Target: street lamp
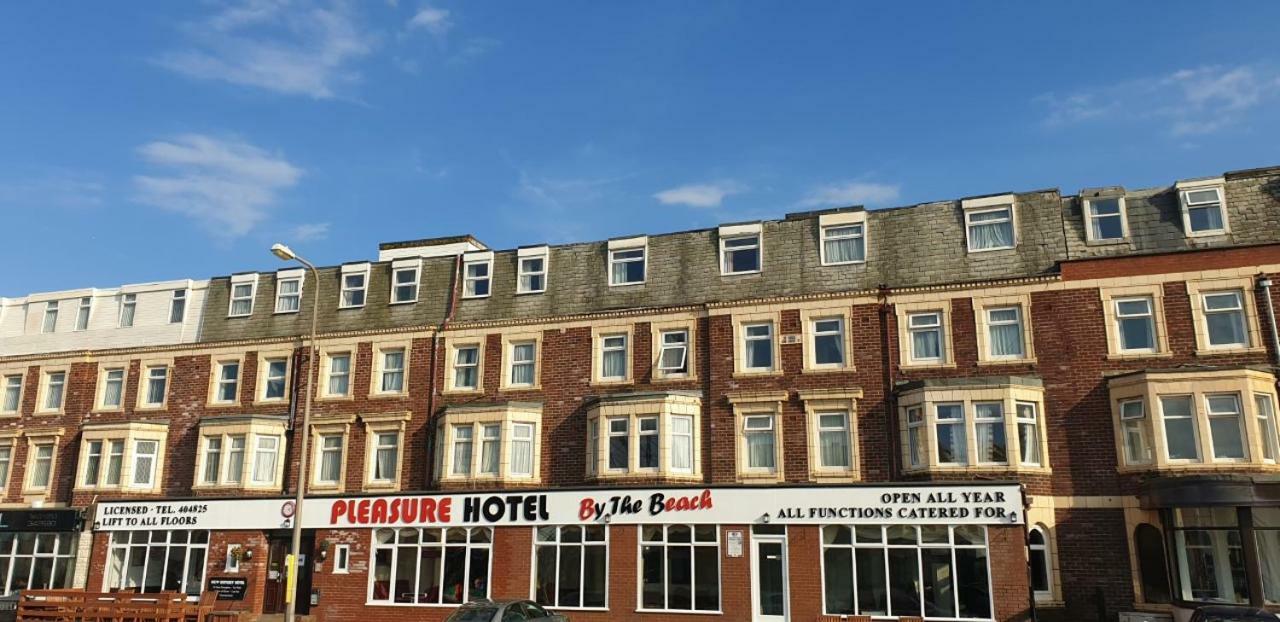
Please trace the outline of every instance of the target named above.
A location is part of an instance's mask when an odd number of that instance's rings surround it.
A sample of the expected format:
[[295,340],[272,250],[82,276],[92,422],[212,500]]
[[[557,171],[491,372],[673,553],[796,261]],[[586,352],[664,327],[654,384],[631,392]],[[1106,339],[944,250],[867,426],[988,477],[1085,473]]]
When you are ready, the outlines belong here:
[[297,588],[297,576],[300,564],[302,529],[302,514],[307,471],[309,429],[313,392],[312,379],[318,373],[316,369],[317,359],[316,353],[317,323],[319,308],[319,277],[316,267],[284,244],[276,243],[270,249],[275,256],[284,261],[297,261],[310,270],[312,276],[314,292],[307,366],[308,373],[304,401],[304,410],[301,433],[298,441],[300,454],[293,516],[291,549],[292,563],[287,569],[293,576],[292,585],[287,585],[287,592],[285,622],[296,622]]

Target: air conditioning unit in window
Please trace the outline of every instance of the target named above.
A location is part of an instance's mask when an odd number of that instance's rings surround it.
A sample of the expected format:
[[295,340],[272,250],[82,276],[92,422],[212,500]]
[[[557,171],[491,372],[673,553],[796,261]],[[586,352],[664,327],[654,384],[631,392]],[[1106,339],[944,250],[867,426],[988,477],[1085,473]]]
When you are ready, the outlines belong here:
[[1173,618],[1171,614],[1159,612],[1120,612],[1118,618],[1118,622],[1172,622]]

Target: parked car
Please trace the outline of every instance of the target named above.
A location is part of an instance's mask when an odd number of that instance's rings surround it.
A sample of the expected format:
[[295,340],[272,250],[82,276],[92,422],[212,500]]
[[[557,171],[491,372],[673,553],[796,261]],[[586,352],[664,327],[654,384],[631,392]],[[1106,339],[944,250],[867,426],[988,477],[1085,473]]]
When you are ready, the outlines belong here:
[[464,604],[448,618],[445,622],[569,622],[565,616],[555,614],[534,602],[527,600],[479,600]]
[[1197,608],[1191,617],[1189,622],[1275,622],[1280,621],[1280,616],[1262,609],[1242,606],[1220,605],[1209,605]]

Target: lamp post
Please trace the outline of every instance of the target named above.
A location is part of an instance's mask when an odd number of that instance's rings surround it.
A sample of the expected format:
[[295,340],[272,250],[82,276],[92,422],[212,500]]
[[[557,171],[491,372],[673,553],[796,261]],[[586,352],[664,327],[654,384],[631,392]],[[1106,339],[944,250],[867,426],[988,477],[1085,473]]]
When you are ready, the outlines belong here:
[[308,459],[308,447],[310,418],[313,394],[312,378],[318,373],[316,344],[319,303],[319,280],[317,268],[310,262],[295,253],[286,245],[276,243],[271,248],[271,252],[283,261],[297,261],[308,269],[312,276],[314,291],[310,334],[308,351],[307,376],[301,434],[298,441],[299,449],[299,463],[293,516],[291,550],[292,566],[286,569],[293,577],[292,586],[286,579],[287,589],[295,593],[286,593],[286,605],[285,622],[296,622],[297,595],[296,594],[302,534],[302,516]]

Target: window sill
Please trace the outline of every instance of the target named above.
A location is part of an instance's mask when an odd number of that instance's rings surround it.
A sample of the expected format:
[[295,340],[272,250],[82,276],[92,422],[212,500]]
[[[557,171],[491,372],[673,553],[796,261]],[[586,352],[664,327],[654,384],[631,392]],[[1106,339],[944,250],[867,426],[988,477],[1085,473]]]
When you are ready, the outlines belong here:
[[781,482],[786,478],[782,472],[766,473],[746,473],[739,471],[737,474],[737,480],[740,482]]
[[317,396],[315,399],[316,402],[332,402],[337,403],[350,401],[354,400],[354,394],[346,394],[348,395],[334,396]]
[[417,299],[412,300],[407,300],[399,301],[393,300],[388,302],[388,306],[408,305],[417,303]]
[[167,409],[167,403],[164,403],[156,405],[140,405],[134,408],[135,412],[150,412],[163,411]]
[[123,407],[114,407],[112,408],[95,408],[90,411],[91,414],[100,414],[119,413],[123,412]]
[[1280,466],[1274,463],[1234,461],[1236,462],[1183,462],[1161,465],[1135,465],[1118,467],[1117,471],[1122,474],[1133,474],[1149,472],[1164,473],[1184,473],[1188,475],[1195,475],[1207,472],[1261,472],[1280,473]]
[[1232,347],[1210,348],[1197,348],[1193,353],[1196,357],[1207,356],[1228,355],[1249,354],[1264,353],[1268,351],[1265,347],[1257,346],[1252,347]]
[[272,398],[274,399],[260,400],[254,400],[252,403],[253,406],[261,406],[284,405],[288,405],[288,400],[281,398]]
[[588,480],[600,482],[607,481],[630,480],[658,480],[676,482],[703,482],[703,477],[701,473],[679,473],[668,471],[661,471],[649,470],[647,471],[615,471],[598,474],[590,474],[586,476]]
[[801,374],[822,374],[847,373],[856,372],[856,366],[852,365],[847,366],[831,367],[806,367],[801,370]]
[[994,252],[1007,251],[1016,251],[1018,246],[1014,245],[1015,246],[1004,247],[1000,247],[977,249],[971,249],[973,248],[966,249],[967,254],[973,254]]
[[362,490],[366,492],[393,492],[401,490],[399,482],[370,482],[366,481],[363,486]]
[[1048,467],[1005,465],[994,464],[988,465],[959,465],[955,466],[943,465],[904,468],[904,474],[942,474],[946,473],[977,474],[989,474],[996,473],[1016,475],[1052,475],[1052,469]]
[[408,392],[394,392],[392,393],[371,393],[368,397],[368,399],[404,399],[409,397]]
[[532,477],[522,476],[503,476],[489,475],[455,476],[451,475],[444,477],[438,478],[437,483],[444,485],[451,485],[466,484],[480,482],[487,484],[506,485],[537,485],[541,484],[541,479]]
[[210,402],[206,403],[206,408],[236,408],[242,406],[238,400],[233,402]]
[[445,389],[440,393],[443,395],[478,395],[483,394],[483,387],[477,387],[475,388],[449,388]]
[[776,370],[764,370],[760,371],[740,370],[735,371],[732,376],[734,378],[767,377],[779,377],[784,375],[784,371],[780,369]]
[[340,483],[313,483],[308,486],[308,492],[319,493],[341,493],[345,491],[345,487]]
[[65,414],[63,410],[38,410],[33,413],[33,416],[49,416],[47,417],[57,416]]
[[635,613],[674,614],[710,615],[723,615],[723,612],[719,610],[682,610],[660,609],[650,609],[636,608]]
[[237,483],[221,483],[219,484],[197,484],[192,487],[193,490],[204,491],[210,490],[217,491],[234,491],[257,492],[282,492],[282,487],[278,485],[268,485],[264,484],[254,485],[248,485]]
[[829,472],[810,472],[810,481],[818,483],[854,483],[860,481],[860,475],[857,471]]
[[922,363],[908,363],[899,363],[899,369],[904,371],[934,369],[953,369],[957,367],[956,362]]
[[981,367],[984,366],[1021,365],[1036,365],[1038,362],[1035,357],[1028,357],[1026,358],[994,359],[986,359],[977,361],[977,365]]
[[1056,609],[1065,607],[1065,602],[1058,599],[1037,597],[1035,600],[1035,606],[1043,608],[1052,608]]
[[1173,356],[1172,351],[1162,351],[1158,352],[1119,353],[1109,353],[1106,357],[1107,360],[1137,360],[1157,358],[1169,358]]
[[20,413],[15,411],[5,412],[0,413],[0,419],[15,419],[20,417]]
[[1086,247],[1132,246],[1132,239],[1125,237],[1127,238],[1116,238],[1095,240],[1090,238],[1086,240]]
[[534,385],[503,386],[498,391],[505,392],[539,391],[543,390],[539,383]]
[[535,291],[518,291],[514,294],[517,296],[532,296],[542,294],[544,294],[546,290],[539,290]]
[[857,260],[840,262],[826,262],[820,263],[821,267],[833,267],[855,265],[864,265],[867,263],[865,259],[861,260]]
[[605,380],[593,379],[589,384],[589,386],[596,387],[622,386],[634,385],[634,380],[630,378],[618,380]]
[[697,381],[697,376],[692,374],[670,375],[660,375],[656,372],[651,375],[651,382],[674,382]]
[[647,283],[644,281],[637,281],[639,282],[616,283],[609,283],[609,287],[625,287],[642,286]]

